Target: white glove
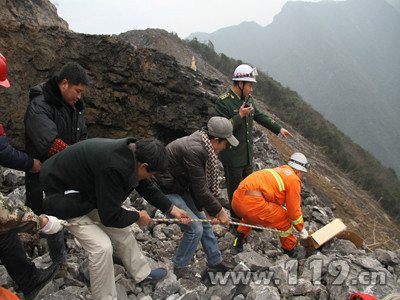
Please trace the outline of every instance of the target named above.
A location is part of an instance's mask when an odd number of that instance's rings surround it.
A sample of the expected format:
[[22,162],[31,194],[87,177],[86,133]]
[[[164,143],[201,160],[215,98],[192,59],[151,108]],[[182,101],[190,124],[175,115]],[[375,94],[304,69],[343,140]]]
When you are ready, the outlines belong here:
[[306,229],[304,227],[303,229],[299,234],[302,239],[306,239],[308,237],[308,233]]
[[48,218],[48,223],[39,231],[45,234],[54,234],[60,231],[63,227],[59,219],[53,216],[41,215],[43,216],[47,218]]

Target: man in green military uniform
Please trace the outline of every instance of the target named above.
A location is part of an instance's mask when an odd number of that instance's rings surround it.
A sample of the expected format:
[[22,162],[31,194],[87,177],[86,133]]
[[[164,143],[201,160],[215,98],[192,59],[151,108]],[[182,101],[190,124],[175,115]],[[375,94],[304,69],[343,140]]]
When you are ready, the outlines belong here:
[[[292,136],[290,132],[257,108],[251,95],[253,89],[253,85],[256,81],[257,69],[245,64],[238,66],[235,70],[233,78],[233,86],[218,98],[215,105],[215,112],[217,116],[223,116],[231,121],[234,129],[233,134],[239,141],[239,145],[235,147],[230,146],[220,153],[219,157],[224,167],[229,200],[231,204],[233,194],[242,180],[253,172],[253,138],[252,134],[253,126],[253,120],[278,135],[279,133],[285,138]],[[231,216],[235,218],[239,219],[231,208]]]

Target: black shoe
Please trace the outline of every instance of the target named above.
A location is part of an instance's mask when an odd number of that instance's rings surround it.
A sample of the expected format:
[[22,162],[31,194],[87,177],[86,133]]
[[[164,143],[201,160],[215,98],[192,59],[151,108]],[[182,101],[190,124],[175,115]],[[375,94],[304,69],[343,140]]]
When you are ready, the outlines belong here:
[[30,291],[26,291],[23,293],[25,299],[32,299],[37,296],[37,295],[44,286],[54,278],[57,273],[59,269],[57,265],[53,265],[46,269],[39,269],[38,275],[36,277],[36,284]]
[[182,278],[189,279],[193,279],[195,277],[191,270],[187,267],[177,268],[174,267],[174,274],[176,275],[177,279]]
[[222,259],[222,260],[219,264],[215,265],[209,265],[209,267],[210,271],[219,272],[225,272],[229,270],[233,269],[233,265],[225,260],[226,259]]
[[236,236],[233,245],[233,249],[235,253],[238,253],[243,251],[243,245],[245,242],[244,233],[237,231],[236,232]]
[[283,253],[288,255],[290,257],[296,259],[304,259],[306,256],[306,251],[304,247],[302,246],[297,245],[291,250],[283,249]]

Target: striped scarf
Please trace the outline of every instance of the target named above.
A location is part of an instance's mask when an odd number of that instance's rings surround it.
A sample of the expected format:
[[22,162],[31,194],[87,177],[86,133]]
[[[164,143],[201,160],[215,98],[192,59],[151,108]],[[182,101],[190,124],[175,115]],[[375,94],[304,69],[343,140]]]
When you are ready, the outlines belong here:
[[200,130],[201,137],[203,142],[204,142],[206,149],[208,153],[208,158],[206,162],[206,176],[207,184],[209,188],[215,197],[219,197],[220,195],[219,183],[218,174],[218,158],[213,148],[209,138],[207,134],[204,130]]

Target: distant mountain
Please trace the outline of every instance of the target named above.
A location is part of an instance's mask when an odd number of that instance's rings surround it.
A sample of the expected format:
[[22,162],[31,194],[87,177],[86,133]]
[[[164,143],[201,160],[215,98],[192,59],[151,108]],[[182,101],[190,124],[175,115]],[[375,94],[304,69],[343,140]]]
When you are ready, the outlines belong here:
[[379,0],[349,0],[345,2],[288,2],[270,25],[263,27],[251,21],[219,30],[211,34],[198,33],[192,34],[189,38],[196,38],[201,42],[212,43],[216,51],[253,64],[287,86],[295,90],[318,111],[356,142],[373,154],[385,164],[400,174],[400,160],[397,155],[400,151],[400,53],[400,14],[398,10],[400,2],[396,0],[387,0],[391,3]]

